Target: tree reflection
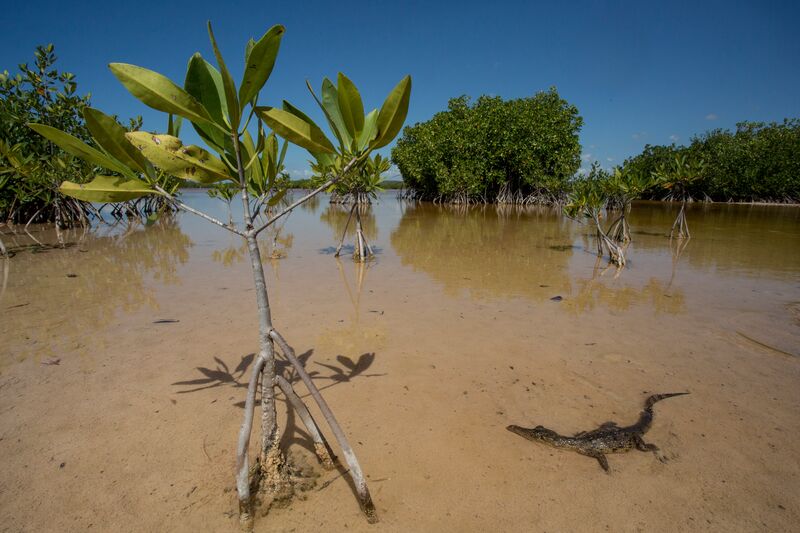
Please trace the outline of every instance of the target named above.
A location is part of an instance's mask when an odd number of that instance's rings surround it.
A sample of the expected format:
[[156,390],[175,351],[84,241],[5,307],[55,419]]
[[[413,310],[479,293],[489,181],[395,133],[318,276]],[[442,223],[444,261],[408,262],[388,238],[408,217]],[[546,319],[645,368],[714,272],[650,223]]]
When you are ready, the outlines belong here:
[[610,271],[607,267],[605,270],[596,270],[595,275],[591,279],[575,280],[575,289],[568,299],[564,301],[565,308],[574,314],[578,314],[600,308],[615,311],[626,311],[643,304],[649,305],[656,313],[678,314],[685,311],[685,298],[683,292],[676,289],[672,289],[657,278],[652,277],[641,287],[628,286],[610,287],[602,277]]
[[[83,347],[91,340],[93,351],[98,348],[97,343],[103,342],[102,330],[124,313],[136,311],[146,305],[157,310],[156,287],[148,285],[148,277],[161,283],[172,284],[179,282],[178,266],[187,261],[192,243],[187,235],[182,233],[175,218],[166,215],[148,228],[134,221],[124,228],[117,226],[101,226],[84,236],[74,231],[63,233],[64,245],[49,245],[57,239],[50,231],[40,233],[37,238],[41,245],[19,239],[5,296],[2,326],[6,354],[18,361],[34,355],[39,359],[62,354],[63,349],[74,350]],[[9,360],[0,360],[0,364],[6,364]]]
[[[338,203],[330,203],[320,215],[320,220],[331,228],[333,235],[334,242],[339,243],[343,241],[354,241],[356,237],[356,227],[355,220],[350,220],[349,224],[351,206]],[[362,231],[366,240],[373,242],[377,239],[378,234],[376,218],[372,210],[372,205],[364,203],[356,206],[360,213]],[[355,245],[348,245],[343,248],[351,253],[355,251]]]
[[[694,204],[687,207],[692,223],[692,242],[678,251],[676,244],[672,245],[672,253],[695,268],[720,272],[732,271],[757,276],[768,274],[783,278],[795,276],[800,266],[800,213],[797,207],[775,206],[712,204]],[[632,211],[631,224],[646,238],[636,239],[635,248],[640,251],[660,251],[670,246],[666,236],[677,208],[668,204],[648,203],[645,209],[637,208]]]
[[391,234],[391,243],[403,264],[425,272],[443,285],[445,292],[452,294],[464,289],[469,290],[473,297],[526,297],[537,300],[548,298],[556,291],[568,292],[571,286],[567,266],[575,250],[573,244],[576,235],[574,223],[549,208],[523,207],[497,209],[493,206],[440,206],[425,204],[414,204],[407,206],[397,227]]

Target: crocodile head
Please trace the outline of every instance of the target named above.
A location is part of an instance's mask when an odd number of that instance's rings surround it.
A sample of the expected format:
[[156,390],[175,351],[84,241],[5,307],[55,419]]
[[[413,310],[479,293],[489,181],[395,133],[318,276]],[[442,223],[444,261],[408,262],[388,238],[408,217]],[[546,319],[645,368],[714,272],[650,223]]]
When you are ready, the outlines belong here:
[[554,431],[546,428],[540,425],[533,428],[525,428],[514,425],[510,425],[506,427],[510,431],[530,440],[549,442],[558,437],[559,435]]

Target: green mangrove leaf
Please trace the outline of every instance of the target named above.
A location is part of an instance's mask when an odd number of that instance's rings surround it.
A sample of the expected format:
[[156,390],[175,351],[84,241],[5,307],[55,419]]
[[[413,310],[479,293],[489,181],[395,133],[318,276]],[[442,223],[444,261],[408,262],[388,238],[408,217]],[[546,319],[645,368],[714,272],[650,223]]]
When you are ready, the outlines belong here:
[[390,143],[399,132],[406,118],[409,104],[411,88],[411,76],[405,76],[390,93],[380,109],[377,122],[378,130],[378,134],[371,146],[372,149],[380,148]]
[[245,63],[247,63],[252,50],[256,43],[256,41],[252,38],[250,38],[246,44],[245,49]]
[[277,164],[277,167],[280,168],[283,166],[284,161],[288,146],[288,141],[284,139],[284,140],[280,153]]
[[230,179],[230,176],[225,165],[221,160],[200,147],[192,145],[184,145],[180,139],[167,135],[157,135],[145,132],[130,132],[125,135],[131,143],[140,150],[147,159],[155,166],[174,176],[204,184]]
[[317,162],[318,165],[323,168],[329,168],[335,165],[336,161],[336,157],[330,153],[312,153],[312,155]]
[[264,154],[267,158],[267,164],[265,170],[266,174],[270,179],[274,179],[277,174],[278,141],[274,133],[270,133],[266,138]]
[[88,129],[95,141],[109,154],[131,169],[136,169],[142,172],[148,172],[147,159],[125,137],[127,130],[123,127],[112,117],[96,109],[87,107],[82,111]]
[[[216,68],[205,60],[199,53],[195,53],[188,63],[184,86],[187,92],[201,102],[208,112],[214,122],[226,129],[230,128],[227,117],[228,111],[221,74]],[[227,136],[224,132],[208,123],[192,123],[194,128],[203,139],[216,150],[222,152]]]
[[340,72],[337,79],[338,91],[338,107],[340,111],[345,125],[352,138],[358,138],[364,126],[364,112],[363,103],[359,92],[357,88],[350,79]]
[[268,79],[273,69],[285,29],[282,25],[275,25],[266,32],[252,48],[247,55],[245,70],[239,90],[239,101],[244,104],[254,99]]
[[286,100],[282,100],[282,109],[311,124],[315,124],[313,120],[307,115]]
[[175,136],[179,136],[183,121],[183,117],[173,115],[169,113],[168,120],[168,129],[167,134]]
[[205,107],[195,98],[168,78],[156,72],[138,66],[121,63],[112,63],[108,66],[112,72],[131,94],[150,107],[164,112],[182,116],[194,122],[211,122],[212,119]]
[[235,85],[217,45],[216,39],[215,39],[210,21],[208,23],[208,30],[209,36],[219,68],[221,75],[225,98],[227,104],[229,121],[232,130],[237,130],[240,123],[241,113]]
[[118,173],[131,177],[135,177],[135,173],[123,164],[112,157],[90,146],[79,139],[58,129],[43,124],[29,123],[29,127],[61,148],[67,152],[93,164]]
[[378,132],[377,122],[378,118],[378,109],[374,109],[364,118],[364,126],[357,141],[358,146],[357,147],[359,152],[364,151],[375,138]]
[[307,121],[290,112],[275,108],[267,107],[256,107],[256,113],[274,132],[293,143],[311,152],[334,153],[335,149],[319,127],[311,121]]
[[[263,183],[264,178],[261,166],[259,163],[258,158],[261,146],[255,144],[249,132],[245,131],[243,135],[241,146],[243,153],[244,161],[246,161],[245,169],[247,181],[257,184]],[[262,141],[259,138],[259,143]]]
[[273,195],[268,201],[268,206],[272,207],[276,205],[281,201],[288,191],[288,188],[284,188]]
[[322,88],[322,107],[334,133],[344,148],[350,148],[352,141],[352,137],[346,125],[341,111],[339,107],[339,98],[337,89],[328,78],[324,78]]
[[62,194],[81,200],[91,202],[121,202],[152,194],[158,194],[155,190],[151,189],[146,182],[136,179],[129,179],[117,176],[96,175],[91,182],[84,184],[79,184],[65,180],[59,188]]

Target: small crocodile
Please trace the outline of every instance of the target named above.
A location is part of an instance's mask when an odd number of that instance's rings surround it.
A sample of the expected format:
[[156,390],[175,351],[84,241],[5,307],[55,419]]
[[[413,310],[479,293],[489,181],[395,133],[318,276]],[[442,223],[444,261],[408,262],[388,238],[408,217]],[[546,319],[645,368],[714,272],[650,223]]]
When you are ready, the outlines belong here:
[[638,421],[630,426],[620,427],[614,422],[606,422],[598,428],[588,432],[581,432],[571,437],[561,435],[540,425],[530,429],[514,425],[507,426],[508,430],[530,440],[541,442],[550,446],[571,450],[586,456],[595,458],[603,469],[608,473],[609,467],[605,454],[626,452],[634,449],[653,452],[661,462],[666,460],[658,454],[659,449],[656,445],[644,443],[643,436],[649,429],[653,420],[653,405],[660,400],[689,393],[676,393],[656,394],[647,398],[644,409],[641,413]]

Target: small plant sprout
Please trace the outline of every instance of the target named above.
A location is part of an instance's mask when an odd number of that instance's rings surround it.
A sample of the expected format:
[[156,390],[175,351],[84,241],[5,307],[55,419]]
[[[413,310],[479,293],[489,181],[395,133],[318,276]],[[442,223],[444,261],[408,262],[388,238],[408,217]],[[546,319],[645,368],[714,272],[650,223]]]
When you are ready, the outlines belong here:
[[[383,174],[389,171],[391,165],[389,160],[384,158],[380,154],[376,154],[372,157],[367,159],[359,171],[353,173],[333,186],[333,192],[341,203],[351,203],[346,223],[334,255],[339,256],[351,223],[355,218],[355,241],[353,257],[357,262],[364,262],[374,255],[374,251],[367,241],[362,222],[362,216],[370,207],[371,200],[377,198],[377,193],[383,190],[379,185],[383,180]],[[316,179],[324,179],[324,168],[321,173]]]
[[670,238],[674,236],[680,239],[691,237],[685,213],[687,201],[691,199],[688,190],[689,186],[699,180],[705,167],[704,160],[690,160],[684,155],[676,155],[670,164],[659,166],[654,175],[659,184],[670,191],[670,197],[674,200],[678,198],[681,202],[680,209],[669,234]]
[[[281,108],[257,106],[259,94],[274,68],[284,30],[282,25],[273,26],[258,40],[251,40],[246,44],[244,74],[237,88],[219,50],[209,22],[208,31],[217,66],[212,65],[196,52],[189,61],[183,88],[155,71],[125,63],[111,63],[110,70],[132,95],[151,108],[188,120],[209,149],[183,143],[173,127],[169,133],[129,132],[109,116],[95,110],[90,111],[97,119],[90,131],[96,146],[91,146],[66,133],[40,123],[29,126],[66,151],[108,171],[84,185],[65,181],[59,189],[68,196],[91,202],[120,202],[149,195],[167,199],[173,205],[244,238],[249,253],[259,319],[259,349],[252,366],[236,453],[236,483],[241,524],[252,528],[255,501],[250,487],[260,488],[262,505],[292,493],[292,481],[284,452],[280,447],[280,431],[277,423],[275,389],[281,389],[313,437],[318,457],[323,466],[331,466],[334,459],[320,429],[289,382],[276,372],[276,357],[280,354],[300,377],[328,423],[342,451],[362,509],[370,523],[378,520],[364,475],[353,450],[332,411],[295,353],[273,322],[258,239],[259,235],[306,201],[353,174],[359,174],[371,151],[388,144],[399,133],[407,114],[411,88],[410,76],[402,79],[379,108],[364,116],[360,96],[353,83],[340,73],[338,90],[326,79],[323,85],[321,106],[340,145],[336,148],[312,119],[284,100]],[[184,203],[159,184],[159,171],[174,177],[227,191],[230,186],[239,194],[242,204],[242,219],[237,224],[225,223]],[[325,162],[329,177],[321,185],[288,205],[278,207],[289,183],[280,172],[286,144],[278,151],[277,135],[309,151],[315,160]],[[259,457],[251,469],[248,451],[258,391],[261,405]]]
[[607,248],[611,262],[622,268],[625,264],[624,249],[603,230],[600,221],[601,212],[608,202],[606,181],[607,177],[606,172],[602,170],[595,164],[587,178],[574,182],[572,191],[568,197],[568,201],[563,210],[565,215],[574,219],[585,218],[591,220],[596,230],[597,244],[597,255],[602,256]]
[[609,206],[619,210],[619,214],[609,227],[606,233],[615,242],[624,244],[632,241],[629,223],[626,216],[630,211],[632,202],[640,197],[646,191],[654,185],[653,178],[641,173],[637,173],[616,167],[603,183],[605,191],[609,199]]

